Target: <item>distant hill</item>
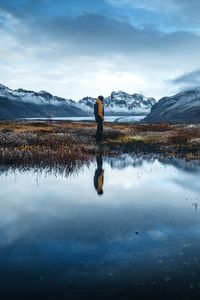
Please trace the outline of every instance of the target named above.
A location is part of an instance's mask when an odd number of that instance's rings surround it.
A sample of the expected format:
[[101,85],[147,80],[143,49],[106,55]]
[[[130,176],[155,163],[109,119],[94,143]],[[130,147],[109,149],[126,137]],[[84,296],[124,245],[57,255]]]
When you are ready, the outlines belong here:
[[188,90],[171,97],[165,97],[159,100],[152,108],[150,114],[146,116],[146,118],[142,121],[149,122],[176,122],[191,123],[195,123],[200,122],[200,89],[191,89],[193,90]]
[[[77,102],[70,99],[67,99],[55,96],[45,91],[36,92],[22,89],[13,90],[5,86],[0,84],[0,118],[3,119],[26,118],[33,118],[64,117],[72,117],[93,116],[93,108],[96,98],[86,97]],[[105,98],[105,115],[125,115],[129,116],[140,115],[146,115],[150,112],[151,108],[156,102],[154,98],[147,98],[140,94],[129,94],[121,91],[119,92],[112,92],[110,96]]]

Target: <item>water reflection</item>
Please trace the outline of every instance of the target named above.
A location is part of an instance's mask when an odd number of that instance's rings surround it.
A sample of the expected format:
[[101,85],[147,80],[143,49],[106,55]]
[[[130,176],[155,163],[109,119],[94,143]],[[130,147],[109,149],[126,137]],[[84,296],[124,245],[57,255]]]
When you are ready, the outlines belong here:
[[[95,160],[97,165],[96,169],[95,174],[101,174],[103,179],[103,162],[109,165],[112,169],[123,170],[129,167],[133,167],[139,169],[143,167],[147,163],[153,164],[159,162],[164,166],[173,166],[175,169],[183,171],[185,173],[198,174],[200,171],[200,161],[185,161],[184,159],[176,158],[171,157],[171,158],[162,157],[157,155],[149,155],[127,154],[123,154],[119,156],[111,157],[105,156],[103,157],[101,149],[99,149],[99,154],[97,155]],[[85,166],[90,167],[94,160],[80,161],[78,159],[75,161],[68,161],[64,164],[58,164],[46,165],[41,164],[19,165],[6,165],[0,164],[0,175],[8,175],[8,176],[12,173],[19,172],[21,173],[26,172],[30,172],[38,175],[39,176],[44,176],[50,175],[67,177],[73,174],[78,174]],[[97,184],[94,183],[95,188],[98,192]],[[187,185],[187,181],[182,184]],[[192,186],[189,181],[188,186]],[[102,184],[103,187],[103,181]]]
[[[124,155],[120,157],[104,158],[100,154],[90,166],[82,166],[74,176],[68,176],[75,173],[40,173],[39,185],[35,184],[35,170],[15,171],[15,177],[11,172],[7,172],[7,176],[0,176],[0,294],[2,299],[14,299],[22,293],[21,299],[35,299],[150,299],[199,299],[200,295],[200,256],[199,252],[200,232],[200,211],[198,207],[200,200],[200,169],[196,162],[193,169],[192,163],[181,162],[173,164],[173,161],[162,163],[158,158]],[[104,181],[104,168],[106,173],[106,180]]]
[[96,157],[97,169],[95,170],[94,181],[94,186],[96,190],[98,195],[102,195],[103,193],[104,174],[103,165],[103,159],[102,155],[97,155]]
[[77,157],[77,160],[73,161],[66,161],[65,163],[57,164],[53,162],[49,165],[45,163],[41,162],[40,164],[20,164],[14,165],[16,164],[8,165],[0,164],[0,176],[3,175],[9,176],[11,174],[15,174],[19,172],[22,173],[30,172],[32,174],[36,174],[38,177],[43,176],[50,176],[52,175],[56,177],[59,176],[66,177],[66,178],[73,174],[78,174],[79,171],[84,167],[89,167],[91,163],[91,160],[79,161]]

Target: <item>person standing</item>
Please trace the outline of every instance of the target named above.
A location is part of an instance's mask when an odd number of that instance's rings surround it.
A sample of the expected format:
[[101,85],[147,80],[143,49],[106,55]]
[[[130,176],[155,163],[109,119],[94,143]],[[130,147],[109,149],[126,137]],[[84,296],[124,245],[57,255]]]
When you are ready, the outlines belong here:
[[95,105],[94,106],[94,110],[95,120],[97,124],[96,137],[96,141],[99,142],[102,140],[103,129],[104,115],[104,98],[103,96],[99,96],[96,101]]

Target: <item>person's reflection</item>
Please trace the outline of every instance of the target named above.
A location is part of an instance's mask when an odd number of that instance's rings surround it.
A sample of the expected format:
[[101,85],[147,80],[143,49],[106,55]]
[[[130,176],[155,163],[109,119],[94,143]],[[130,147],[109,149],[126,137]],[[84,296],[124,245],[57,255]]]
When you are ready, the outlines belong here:
[[98,194],[99,195],[103,195],[103,187],[104,175],[104,171],[102,167],[103,167],[103,162],[102,155],[98,155],[96,158],[97,165],[97,169],[95,170],[94,181],[94,186]]

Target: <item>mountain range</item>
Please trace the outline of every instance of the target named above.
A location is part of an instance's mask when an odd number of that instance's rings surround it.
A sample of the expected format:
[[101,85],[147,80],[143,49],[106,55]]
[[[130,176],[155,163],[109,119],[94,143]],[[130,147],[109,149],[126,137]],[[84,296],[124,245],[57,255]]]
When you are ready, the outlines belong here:
[[[74,116],[72,117],[93,116],[93,109],[96,98],[89,97],[85,97],[77,102],[70,99],[67,99],[55,96],[48,92],[44,91],[37,92],[28,90],[21,89],[13,90],[5,86],[0,84],[0,119],[29,118],[67,117]],[[117,92],[112,92],[110,96],[106,97],[104,102],[105,108],[105,114],[109,116],[115,115],[118,116],[124,116],[147,115],[150,111],[152,107],[157,101],[153,98],[148,98],[140,94],[129,94],[122,91]]]
[[[106,97],[104,102],[105,110],[105,115],[110,116],[126,116],[130,119],[130,116],[146,116],[143,120],[143,122],[171,122],[178,123],[182,122],[195,123],[200,122],[200,88],[187,90],[170,97],[161,98],[158,102],[153,98],[148,98],[140,94],[129,94],[122,91],[116,92],[112,92],[110,96]],[[85,97],[77,102],[72,100],[55,96],[48,92],[44,91],[37,92],[28,90],[21,89],[13,90],[5,86],[0,84],[0,119],[33,118],[66,117],[86,117],[93,116],[93,109],[96,98],[89,97]]]
[[180,122],[187,123],[195,123],[200,122],[200,87],[195,89],[189,90],[179,93],[174,96],[170,97],[165,97],[159,100],[152,108],[150,113],[146,117],[143,121],[148,122],[167,122],[182,123]]

